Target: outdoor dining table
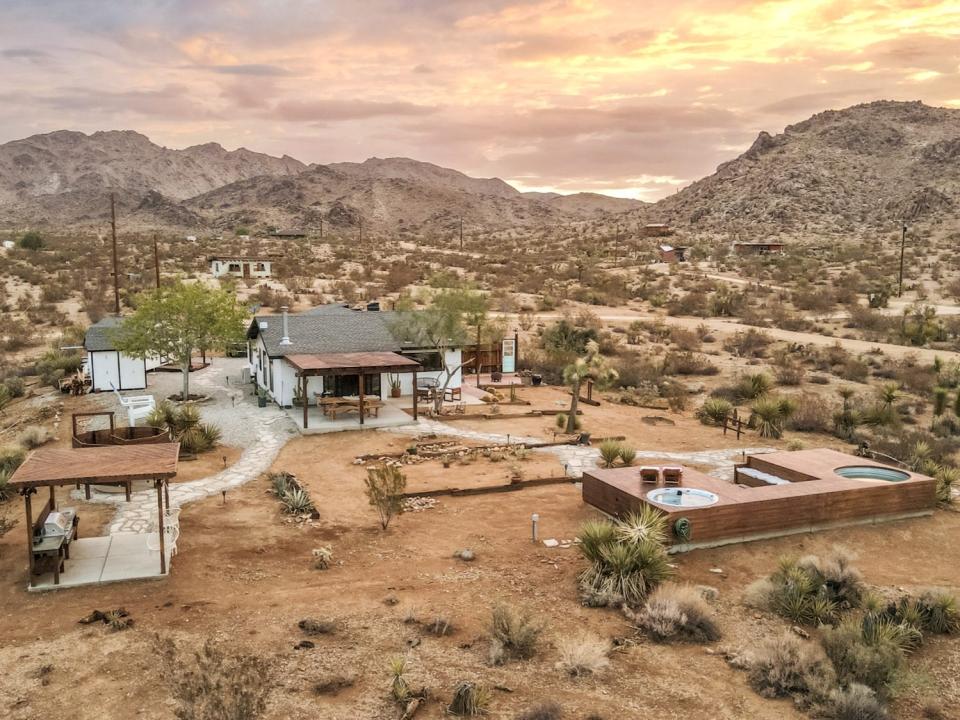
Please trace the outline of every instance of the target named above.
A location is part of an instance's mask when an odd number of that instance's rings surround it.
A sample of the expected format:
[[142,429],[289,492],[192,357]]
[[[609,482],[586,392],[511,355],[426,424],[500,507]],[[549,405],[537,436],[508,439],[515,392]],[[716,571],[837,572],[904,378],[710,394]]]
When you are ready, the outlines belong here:
[[[358,396],[346,397],[324,397],[319,393],[315,393],[318,405],[324,414],[336,419],[337,414],[341,413],[354,411],[359,412],[360,408],[360,399]],[[365,416],[378,416],[379,409],[384,406],[383,402],[375,397],[364,399],[363,404],[364,412]]]

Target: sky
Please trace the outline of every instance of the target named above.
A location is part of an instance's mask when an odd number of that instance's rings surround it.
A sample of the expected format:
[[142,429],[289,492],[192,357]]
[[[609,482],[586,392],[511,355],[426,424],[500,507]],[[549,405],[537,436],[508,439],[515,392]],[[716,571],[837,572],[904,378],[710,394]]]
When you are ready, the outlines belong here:
[[166,146],[179,148],[208,141],[321,163],[403,156],[451,167],[476,176],[499,176],[523,190],[599,192],[654,201],[707,174],[748,147],[761,129],[774,133],[817,112],[879,99],[920,100],[931,105],[960,108],[960,1],[892,0],[865,2],[698,0],[167,0],[0,0],[0,143],[52,130],[133,129]]

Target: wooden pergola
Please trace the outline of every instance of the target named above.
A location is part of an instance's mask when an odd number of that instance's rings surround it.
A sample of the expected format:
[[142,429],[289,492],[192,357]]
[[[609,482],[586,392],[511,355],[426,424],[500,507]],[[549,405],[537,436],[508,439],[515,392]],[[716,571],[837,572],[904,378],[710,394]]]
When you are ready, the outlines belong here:
[[32,452],[9,480],[9,485],[24,497],[30,580],[32,586],[34,565],[34,537],[32,499],[40,487],[49,487],[49,498],[39,514],[41,518],[56,509],[55,487],[81,484],[116,485],[127,487],[132,481],[152,480],[157,492],[158,524],[161,575],[167,573],[164,540],[164,500],[169,507],[168,480],[176,475],[180,444],[175,442],[149,445],[129,446],[110,446],[86,448],[41,448]]
[[413,359],[394,352],[356,352],[347,353],[298,354],[287,356],[287,361],[295,368],[303,399],[303,428],[308,429],[308,401],[307,388],[308,378],[312,376],[333,376],[354,375],[358,377],[359,393],[359,408],[360,424],[364,424],[364,397],[365,379],[367,375],[413,373],[413,418],[418,420],[418,407],[416,387],[417,381],[417,372],[421,369],[421,365]]

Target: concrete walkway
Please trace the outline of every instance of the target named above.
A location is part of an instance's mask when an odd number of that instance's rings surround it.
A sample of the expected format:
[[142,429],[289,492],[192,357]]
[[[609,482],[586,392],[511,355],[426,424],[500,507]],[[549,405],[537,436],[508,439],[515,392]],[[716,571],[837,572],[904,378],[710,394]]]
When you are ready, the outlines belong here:
[[[743,452],[749,455],[773,452],[773,447],[751,447],[701,451],[685,453],[647,450],[637,452],[637,459],[660,460],[694,464],[711,467],[709,475],[732,482],[734,463]],[[540,438],[489,433],[463,429],[437,420],[422,419],[416,424],[386,430],[407,435],[433,434],[452,436],[491,444],[522,443],[535,444],[545,442]],[[534,449],[538,452],[546,452],[556,455],[565,468],[569,477],[581,477],[584,471],[599,466],[600,454],[599,448],[594,446],[562,445]]]
[[[190,482],[171,483],[169,489],[171,509],[176,509],[187,503],[239,487],[256,478],[269,468],[282,446],[297,432],[288,414],[274,406],[259,408],[242,387],[227,380],[240,377],[240,370],[247,362],[243,359],[217,358],[212,366],[191,374],[191,392],[210,396],[212,400],[199,405],[203,420],[219,427],[224,438],[229,444],[246,448],[235,464],[220,473]],[[146,533],[156,530],[156,492],[151,489],[132,493],[131,502],[126,502],[123,493],[92,492],[91,502],[115,505],[117,512],[110,526],[110,533],[123,532]],[[148,391],[159,400],[179,391],[181,380],[180,373],[155,373],[150,375]],[[110,410],[119,408],[113,393],[97,395]],[[73,497],[82,500],[82,492],[74,490]]]

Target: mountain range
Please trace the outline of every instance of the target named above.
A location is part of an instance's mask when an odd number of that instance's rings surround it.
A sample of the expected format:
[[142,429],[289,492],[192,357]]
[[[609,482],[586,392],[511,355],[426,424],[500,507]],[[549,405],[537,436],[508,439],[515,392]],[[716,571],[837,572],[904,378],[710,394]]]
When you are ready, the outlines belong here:
[[0,227],[102,227],[109,216],[109,194],[114,191],[124,227],[157,227],[198,232],[246,227],[315,230],[320,226],[346,229],[361,224],[370,231],[426,233],[452,230],[462,221],[467,228],[494,230],[592,221],[601,227],[663,221],[692,234],[754,236],[845,235],[885,227],[900,221],[946,222],[960,216],[960,110],[930,107],[918,102],[881,101],[818,114],[773,136],[762,131],[749,149],[710,175],[653,204],[595,194],[522,193],[499,178],[474,178],[454,170],[405,158],[372,158],[360,163],[306,164],[288,156],[279,158],[243,149],[228,151],[214,142],[178,150],[166,148],[133,131],[81,132],[59,131],[0,144]]

